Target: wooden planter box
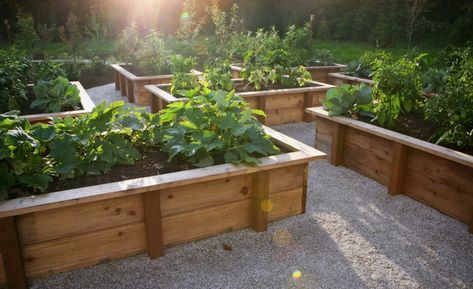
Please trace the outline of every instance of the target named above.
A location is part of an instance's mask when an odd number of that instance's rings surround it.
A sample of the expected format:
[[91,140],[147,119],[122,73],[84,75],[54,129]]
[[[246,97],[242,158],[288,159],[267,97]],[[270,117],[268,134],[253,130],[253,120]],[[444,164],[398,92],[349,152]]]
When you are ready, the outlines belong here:
[[81,102],[83,109],[79,110],[75,110],[62,112],[52,113],[45,113],[39,114],[23,115],[31,124],[37,123],[46,123],[50,121],[54,117],[58,117],[63,118],[67,116],[75,117],[85,113],[91,112],[95,105],[79,81],[71,81],[70,83],[75,85],[79,89]]
[[327,76],[327,83],[337,86],[344,84],[356,85],[361,84],[373,85],[374,82],[372,80],[368,79],[350,76],[343,73],[338,73],[332,72],[334,73],[328,73]]
[[199,239],[249,227],[258,232],[266,230],[269,222],[305,213],[308,167],[308,162],[324,158],[325,154],[269,128],[265,128],[274,142],[289,152],[260,159],[261,163],[256,166],[250,166],[227,164],[88,187],[0,202],[0,251],[3,260],[0,264],[0,284],[7,282],[11,288],[26,288],[27,279],[36,278],[89,266],[113,259],[121,258],[147,252],[151,259],[164,255],[164,247]]
[[[327,66],[311,66],[305,67],[306,70],[310,72],[313,80],[316,81],[325,83],[329,83],[328,74],[331,73],[340,72],[341,70],[342,69],[346,67],[346,65],[336,64],[335,65]],[[241,67],[236,65],[232,65],[231,68],[232,74],[232,78],[240,78],[241,76],[241,72],[244,68]]]
[[[305,113],[305,108],[321,105],[322,100],[324,100],[326,91],[334,86],[313,81],[314,86],[310,87],[270,90],[262,91],[246,92],[236,93],[246,100],[251,108],[258,108],[266,112],[266,118],[260,118],[260,122],[266,125],[274,125],[305,121],[311,121],[315,118],[312,115]],[[180,101],[186,101],[189,99],[183,98],[176,98],[164,90],[170,86],[168,83],[161,85],[148,85],[144,87],[152,94],[151,112],[157,112],[164,108],[170,103]],[[242,81],[240,78],[233,81]]]
[[[151,96],[148,91],[145,90],[144,86],[150,84],[157,84],[170,83],[172,80],[172,74],[167,75],[151,76],[137,76],[126,69],[130,66],[122,64],[113,64],[110,66],[114,69],[115,89],[120,90],[122,95],[127,97],[129,102],[135,103],[141,106],[147,106],[151,104]],[[201,74],[201,72],[196,71],[192,69],[191,73]]]
[[473,234],[473,157],[469,155],[366,123],[345,117],[329,117],[327,112],[320,107],[306,109],[308,112],[316,116],[316,147],[321,150],[330,154],[330,160],[333,165],[343,165],[388,186],[389,193],[393,195],[404,194],[414,199],[438,210],[469,225],[469,230]]

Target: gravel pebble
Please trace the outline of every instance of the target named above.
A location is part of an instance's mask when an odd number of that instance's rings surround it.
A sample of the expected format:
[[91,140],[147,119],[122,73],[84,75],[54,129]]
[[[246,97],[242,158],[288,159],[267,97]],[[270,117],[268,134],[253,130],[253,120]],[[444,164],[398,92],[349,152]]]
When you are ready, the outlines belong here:
[[[310,164],[306,214],[270,224],[268,232],[258,233],[246,229],[166,249],[166,255],[158,260],[150,260],[144,255],[119,260],[34,281],[31,288],[66,288],[71,289],[102,288],[106,289],[133,288],[140,289],[155,288],[427,288],[473,288],[473,235],[469,234],[466,225],[439,212],[402,195],[393,197],[388,194],[386,187],[370,179],[343,167],[334,167],[325,160]],[[314,123],[299,123],[277,126],[273,128],[306,143],[314,145]],[[112,95],[114,85],[88,90],[93,97],[105,94]],[[224,245],[230,246],[232,250],[225,250]]]

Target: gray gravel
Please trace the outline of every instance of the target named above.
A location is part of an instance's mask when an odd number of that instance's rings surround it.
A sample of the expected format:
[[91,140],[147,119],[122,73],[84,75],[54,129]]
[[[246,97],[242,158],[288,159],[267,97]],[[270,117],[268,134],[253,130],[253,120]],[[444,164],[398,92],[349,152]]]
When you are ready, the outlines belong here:
[[[341,288],[473,288],[473,235],[469,234],[466,225],[404,196],[389,197],[386,187],[347,168],[331,166],[326,160],[310,164],[309,188],[306,214],[271,224],[267,232],[258,234],[247,229],[167,249],[165,257],[151,261],[144,255],[116,261],[58,275],[33,282],[32,288],[81,288],[128,288]],[[300,123],[274,127],[276,129],[308,144],[313,145],[314,123]],[[301,271],[301,279],[292,278],[295,271]],[[232,247],[232,251],[223,251],[223,243]]]

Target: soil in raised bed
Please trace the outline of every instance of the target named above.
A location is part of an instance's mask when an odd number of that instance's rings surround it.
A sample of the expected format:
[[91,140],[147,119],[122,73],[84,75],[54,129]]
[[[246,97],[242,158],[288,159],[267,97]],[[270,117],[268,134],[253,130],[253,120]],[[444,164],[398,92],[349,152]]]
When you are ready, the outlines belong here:
[[65,190],[114,182],[163,174],[186,170],[190,169],[187,164],[179,164],[168,161],[168,155],[162,152],[150,151],[141,152],[143,158],[137,161],[132,165],[119,165],[115,166],[105,174],[97,176],[83,176],[72,179],[62,180],[56,179],[50,186],[48,190],[50,192]]
[[[410,114],[408,115],[400,115],[394,128],[383,127],[402,134],[422,140],[429,142],[433,142],[432,136],[437,132],[440,127],[438,124],[432,121],[426,120],[422,114]],[[468,154],[473,156],[473,147],[462,147],[451,144],[439,144],[442,146],[458,151]],[[379,126],[376,121],[372,122],[367,118],[362,117],[360,120],[373,125]]]

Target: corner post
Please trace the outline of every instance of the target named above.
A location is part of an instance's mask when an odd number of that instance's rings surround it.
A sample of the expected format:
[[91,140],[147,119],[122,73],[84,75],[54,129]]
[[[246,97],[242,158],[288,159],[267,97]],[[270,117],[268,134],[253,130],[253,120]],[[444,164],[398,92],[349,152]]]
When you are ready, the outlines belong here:
[[390,178],[389,182],[388,191],[390,195],[397,195],[403,193],[403,189],[405,177],[406,164],[407,158],[407,147],[402,144],[395,142],[393,145],[393,153],[392,157]]
[[130,79],[126,79],[126,95],[128,99],[128,102],[132,103],[135,102],[134,97],[134,84],[132,80]]
[[266,170],[253,174],[253,182],[251,210],[251,227],[254,231],[258,232],[262,232],[267,230],[268,220],[268,213],[271,208],[271,204],[269,200],[269,174]]
[[[258,97],[258,109],[264,111],[266,114],[266,100],[265,95],[261,95],[259,96]],[[258,119],[261,124],[265,125],[266,123],[266,118],[261,116],[258,116]]]
[[118,71],[114,70],[114,76],[115,86],[115,90],[119,90],[120,86],[120,76]]
[[330,157],[331,163],[331,164],[335,166],[339,166],[342,165],[343,161],[343,147],[344,141],[345,127],[344,125],[339,123],[335,123],[333,126],[332,136],[331,151]]
[[121,96],[126,96],[126,80],[127,80],[125,76],[121,74],[120,75],[120,88]]
[[150,259],[155,259],[164,256],[163,235],[162,221],[160,199],[160,191],[151,191],[143,194],[144,212],[145,231],[146,235],[147,243],[147,252]]
[[303,121],[308,122],[314,120],[314,116],[313,116],[305,111],[306,108],[310,108],[311,107],[316,106],[313,101],[313,96],[311,92],[305,92],[304,95],[304,106],[303,108],[304,112]]
[[0,218],[0,251],[2,256],[8,289],[24,289],[28,288],[26,273],[24,267],[23,260],[16,224],[14,217]]

